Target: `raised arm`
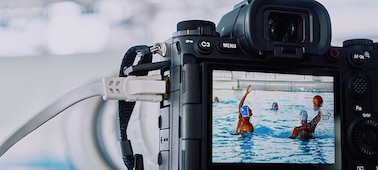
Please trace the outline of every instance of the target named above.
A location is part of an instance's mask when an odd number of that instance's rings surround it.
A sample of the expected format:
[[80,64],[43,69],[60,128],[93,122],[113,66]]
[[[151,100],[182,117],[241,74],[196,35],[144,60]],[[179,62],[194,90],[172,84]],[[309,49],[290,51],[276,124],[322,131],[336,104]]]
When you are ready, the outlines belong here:
[[322,112],[319,110],[317,115],[313,118],[309,124],[309,127],[310,131],[314,132],[317,125],[320,121],[322,116]]
[[244,102],[247,96],[251,91],[251,85],[248,85],[246,91],[244,95],[241,99],[239,103],[238,109],[239,117],[240,119],[241,116],[240,109],[244,104]]

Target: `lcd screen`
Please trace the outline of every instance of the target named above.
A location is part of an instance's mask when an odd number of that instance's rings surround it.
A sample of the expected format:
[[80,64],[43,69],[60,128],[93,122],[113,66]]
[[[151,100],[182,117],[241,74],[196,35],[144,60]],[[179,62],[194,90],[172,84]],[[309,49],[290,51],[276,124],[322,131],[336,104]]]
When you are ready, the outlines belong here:
[[221,70],[213,70],[212,75],[212,121],[211,147],[212,163],[243,164],[335,164],[335,135],[334,106],[334,76],[291,74],[256,72]]

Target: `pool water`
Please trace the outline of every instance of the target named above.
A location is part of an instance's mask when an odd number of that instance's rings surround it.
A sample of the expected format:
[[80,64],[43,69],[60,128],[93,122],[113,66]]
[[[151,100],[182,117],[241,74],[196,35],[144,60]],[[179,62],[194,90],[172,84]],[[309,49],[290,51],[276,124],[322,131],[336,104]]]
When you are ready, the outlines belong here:
[[[237,134],[235,133],[238,117],[238,108],[239,101],[246,91],[243,90],[214,90],[212,94],[221,100],[217,103],[213,103],[212,136],[212,161],[215,163],[281,163],[304,164],[335,164],[334,119],[334,101],[332,93],[294,92],[268,91],[261,91],[253,90],[247,97],[244,104],[249,106],[253,111],[253,115],[250,120],[254,127],[254,133]],[[289,137],[294,127],[300,126],[299,111],[304,110],[308,111],[309,121],[318,113],[313,109],[312,98],[316,95],[321,95],[324,101],[322,110],[326,111],[316,129],[312,139],[290,139]],[[277,102],[279,106],[279,110],[271,110],[271,106],[273,102]]]

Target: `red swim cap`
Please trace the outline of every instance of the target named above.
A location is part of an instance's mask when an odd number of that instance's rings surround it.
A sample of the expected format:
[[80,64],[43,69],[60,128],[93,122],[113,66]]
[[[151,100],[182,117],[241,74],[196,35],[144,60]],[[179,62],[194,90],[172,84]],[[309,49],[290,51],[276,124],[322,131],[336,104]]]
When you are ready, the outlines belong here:
[[321,107],[323,103],[323,100],[321,96],[317,95],[315,96],[314,96],[313,100],[314,106],[319,107]]

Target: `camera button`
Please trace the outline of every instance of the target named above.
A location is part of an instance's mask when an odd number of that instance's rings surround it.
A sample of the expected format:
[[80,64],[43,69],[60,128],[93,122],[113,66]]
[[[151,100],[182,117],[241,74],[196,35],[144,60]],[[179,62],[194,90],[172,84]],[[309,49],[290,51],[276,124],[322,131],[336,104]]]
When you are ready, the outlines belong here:
[[329,51],[328,55],[331,60],[335,61],[339,59],[340,55],[340,51],[336,48],[331,48]]
[[364,108],[363,104],[359,103],[355,103],[353,106],[353,112],[356,113],[362,113],[364,109]]
[[357,77],[353,79],[350,83],[350,87],[351,91],[355,96],[360,97],[364,96],[367,93],[368,89],[368,84],[367,80],[361,77]]
[[212,43],[210,41],[202,40],[200,41],[199,41],[196,47],[198,48],[196,48],[199,53],[205,54],[209,54],[212,50],[213,46],[212,48]]
[[357,165],[356,168],[356,170],[365,170],[365,167],[361,165]]
[[370,55],[365,55],[370,53],[366,52],[363,54],[362,54],[358,52],[352,52],[351,54],[351,58],[353,63],[358,66],[363,65],[365,62],[366,56],[369,56],[370,58]]
[[218,45],[218,49],[220,52],[231,53],[237,53],[238,51],[238,47],[237,43],[233,42],[220,42]]

